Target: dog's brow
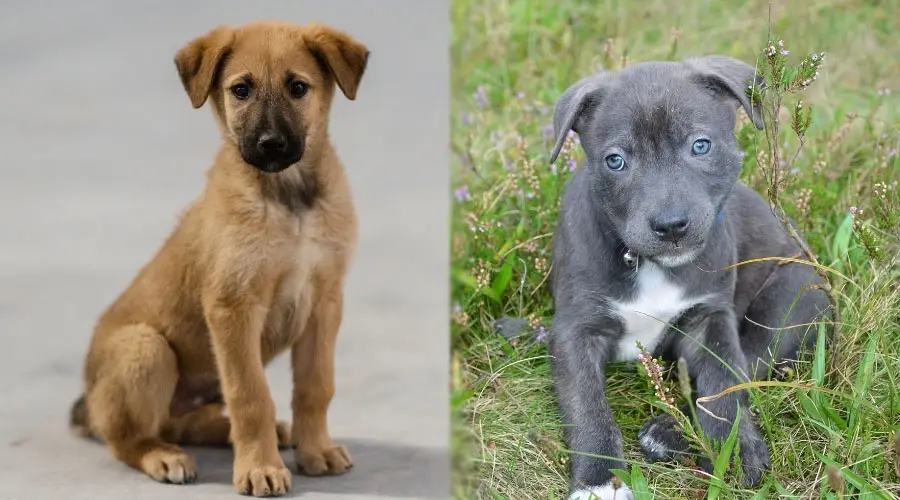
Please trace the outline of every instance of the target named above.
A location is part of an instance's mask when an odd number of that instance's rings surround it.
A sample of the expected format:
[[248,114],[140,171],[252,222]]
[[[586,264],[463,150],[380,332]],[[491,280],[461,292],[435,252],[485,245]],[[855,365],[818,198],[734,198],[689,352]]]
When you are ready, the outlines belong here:
[[224,82],[226,86],[230,86],[238,82],[243,81],[251,81],[251,73],[248,71],[243,71],[243,72],[227,77]]
[[602,144],[604,151],[612,152],[612,151],[617,149],[621,150],[627,154],[632,154],[634,147],[633,136],[627,133],[611,131],[605,135]]
[[298,81],[302,81],[308,84],[312,82],[310,75],[305,73],[292,70],[288,70],[286,73],[286,82]]

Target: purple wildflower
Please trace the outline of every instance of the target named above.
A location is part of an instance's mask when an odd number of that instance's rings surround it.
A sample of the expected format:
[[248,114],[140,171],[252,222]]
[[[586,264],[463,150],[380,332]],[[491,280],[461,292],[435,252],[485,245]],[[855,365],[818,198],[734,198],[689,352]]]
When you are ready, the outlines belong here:
[[542,343],[546,342],[549,331],[547,328],[540,324],[535,330],[535,337],[536,341]]
[[573,159],[569,159],[565,162],[567,167],[570,172],[574,172],[577,168],[577,162]]
[[782,56],[787,56],[789,53],[790,52],[786,49],[781,49],[780,53],[781,53]]
[[477,87],[476,91],[473,96],[476,102],[476,104],[481,110],[488,106],[489,100],[486,89],[483,85]]
[[548,139],[553,138],[554,134],[554,127],[552,123],[545,125],[542,129],[542,134],[545,139]]
[[555,163],[554,163],[550,165],[550,169],[553,175],[557,175],[557,167]]
[[455,196],[458,202],[462,202],[469,201],[471,197],[468,187],[464,185],[456,189]]

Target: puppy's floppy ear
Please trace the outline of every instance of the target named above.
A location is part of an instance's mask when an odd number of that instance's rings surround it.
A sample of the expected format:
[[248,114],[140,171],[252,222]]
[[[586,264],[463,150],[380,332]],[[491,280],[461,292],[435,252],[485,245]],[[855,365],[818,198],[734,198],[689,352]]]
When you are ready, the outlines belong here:
[[367,64],[370,53],[366,46],[357,41],[346,33],[332,28],[314,24],[307,27],[303,36],[309,50],[324,64],[334,77],[343,94],[350,100],[354,100]]
[[555,106],[553,118],[553,125],[556,142],[550,154],[549,163],[555,162],[565,142],[567,134],[570,130],[580,133],[580,119],[587,108],[598,103],[602,99],[603,91],[604,74],[600,73],[580,80],[568,88],[558,100]]
[[175,58],[175,64],[181,80],[194,108],[199,108],[204,104],[210,92],[218,71],[225,57],[231,49],[234,41],[234,29],[226,26],[219,26],[203,36],[195,38],[177,52]]
[[743,107],[757,129],[762,130],[764,126],[761,107],[753,105],[746,92],[750,85],[762,86],[763,80],[752,66],[731,57],[713,55],[697,58],[688,59],[684,62],[691,66],[705,85],[734,99]]

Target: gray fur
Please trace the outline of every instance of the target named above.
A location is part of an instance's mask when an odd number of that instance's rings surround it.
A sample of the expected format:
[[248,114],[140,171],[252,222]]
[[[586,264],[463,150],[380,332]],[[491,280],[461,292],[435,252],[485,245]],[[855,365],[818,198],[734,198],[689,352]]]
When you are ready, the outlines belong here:
[[[767,203],[758,194],[737,182],[742,160],[733,135],[737,108],[742,106],[760,130],[763,126],[760,109],[752,107],[743,90],[757,77],[753,68],[742,62],[717,55],[678,62],[647,62],[614,73],[604,72],[579,81],[561,95],[554,112],[556,143],[550,156],[555,160],[570,129],[578,133],[587,160],[567,185],[553,242],[551,288],[555,304],[554,322],[549,339],[555,392],[566,427],[566,439],[571,455],[572,491],[609,483],[612,468],[623,468],[622,439],[604,393],[604,366],[617,357],[618,343],[625,333],[624,319],[615,313],[615,304],[635,299],[637,270],[625,264],[622,257],[627,249],[639,256],[639,265],[658,265],[667,280],[693,298],[693,304],[670,321],[679,331],[668,327],[653,352],[673,360],[685,357],[698,396],[709,396],[748,378],[770,376],[768,367],[793,358],[814,339],[815,328],[777,329],[784,325],[819,321],[828,304],[822,291],[807,288],[819,280],[812,267],[800,264],[780,265],[773,261],[745,265],[724,272],[719,270],[740,261],[761,257],[798,256],[799,250],[773,216]],[[769,463],[768,447],[751,419],[746,393],[730,394],[704,406],[726,422],[698,410],[699,424],[711,439],[727,437],[739,405],[742,409],[739,436],[745,483],[755,486]],[[685,445],[661,425],[672,420],[658,420],[641,435],[658,450],[669,449],[675,457]],[[678,238],[662,237],[653,224],[675,218],[687,222]],[[626,169],[614,172],[607,167],[606,156],[617,153],[625,159]],[[707,155],[692,155],[692,144],[699,138],[712,142]],[[707,350],[726,361],[740,376],[736,376]]]

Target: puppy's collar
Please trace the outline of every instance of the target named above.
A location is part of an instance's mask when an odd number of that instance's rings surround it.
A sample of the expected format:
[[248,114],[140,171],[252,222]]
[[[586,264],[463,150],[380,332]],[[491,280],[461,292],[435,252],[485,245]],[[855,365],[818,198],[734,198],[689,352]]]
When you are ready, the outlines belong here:
[[629,249],[626,248],[622,256],[623,261],[627,267],[636,267],[638,263],[639,259],[638,255],[633,252]]

